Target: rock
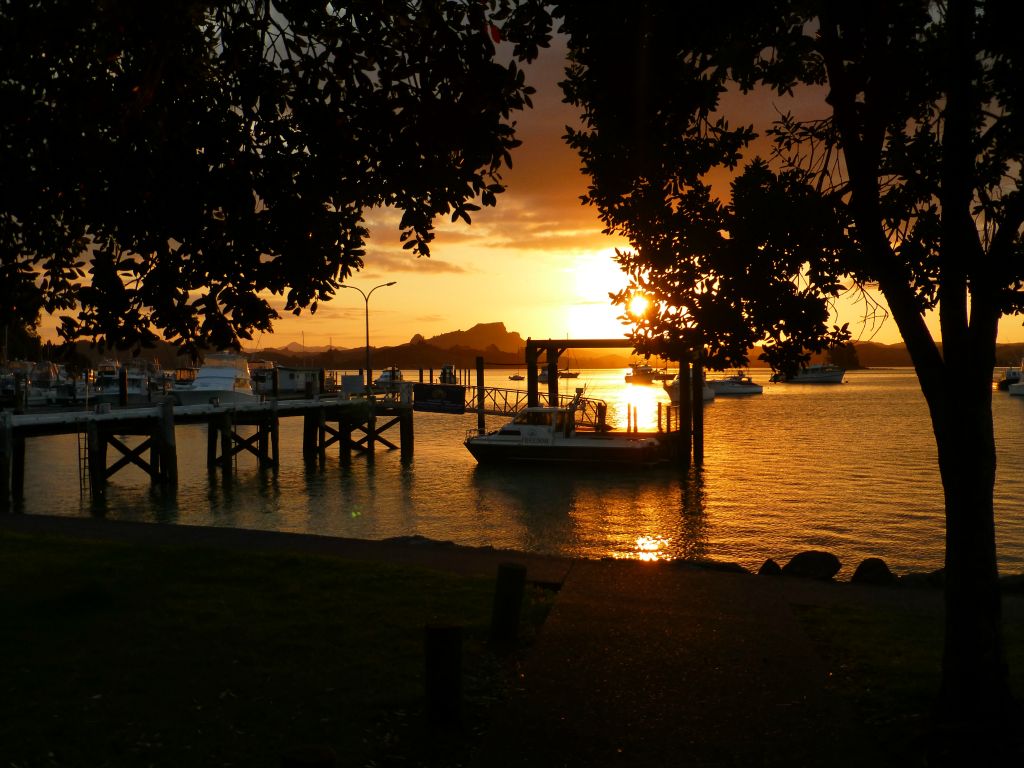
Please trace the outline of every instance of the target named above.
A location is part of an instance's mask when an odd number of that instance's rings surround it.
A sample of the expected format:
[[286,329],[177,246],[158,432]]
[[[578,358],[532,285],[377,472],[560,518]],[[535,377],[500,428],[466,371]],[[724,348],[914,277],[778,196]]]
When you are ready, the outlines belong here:
[[783,575],[814,579],[827,581],[832,579],[841,567],[841,562],[834,554],[822,551],[804,551],[794,556],[782,569]]
[[763,563],[763,564],[758,571],[758,575],[767,576],[776,576],[782,574],[782,569],[777,562],[770,558]]
[[899,581],[882,558],[872,557],[864,560],[858,565],[851,579],[851,583],[886,586],[895,584]]

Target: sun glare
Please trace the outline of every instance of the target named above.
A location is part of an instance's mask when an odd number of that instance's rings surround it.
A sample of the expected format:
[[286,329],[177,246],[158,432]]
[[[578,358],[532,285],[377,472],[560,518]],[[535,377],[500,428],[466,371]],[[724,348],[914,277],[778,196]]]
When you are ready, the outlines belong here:
[[628,305],[629,313],[635,317],[643,316],[647,311],[650,306],[650,302],[648,298],[642,295],[634,295],[630,300]]

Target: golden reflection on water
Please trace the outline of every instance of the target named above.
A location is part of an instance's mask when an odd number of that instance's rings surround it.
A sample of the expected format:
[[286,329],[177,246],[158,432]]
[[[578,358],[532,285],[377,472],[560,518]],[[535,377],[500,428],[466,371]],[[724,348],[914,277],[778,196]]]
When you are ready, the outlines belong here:
[[642,535],[637,537],[636,542],[636,552],[633,554],[635,559],[643,561],[652,562],[662,560],[669,560],[674,559],[668,548],[671,543],[671,538],[667,537]]

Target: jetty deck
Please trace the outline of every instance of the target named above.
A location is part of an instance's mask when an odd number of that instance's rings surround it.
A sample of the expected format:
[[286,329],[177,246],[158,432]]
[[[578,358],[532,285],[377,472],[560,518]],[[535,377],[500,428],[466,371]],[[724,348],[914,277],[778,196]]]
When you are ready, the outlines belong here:
[[[169,397],[158,405],[115,409],[108,406],[89,410],[18,414],[0,411],[0,509],[6,510],[24,497],[25,440],[37,437],[67,434],[78,434],[80,474],[83,486],[94,496],[102,495],[108,479],[122,468],[133,464],[149,474],[154,483],[173,486],[177,481],[176,424],[204,424],[208,425],[207,466],[230,471],[234,457],[244,451],[256,456],[260,469],[275,469],[280,464],[279,420],[295,416],[303,419],[302,455],[307,458],[323,455],[330,446],[338,445],[342,461],[349,461],[353,452],[373,453],[378,442],[391,449],[400,449],[404,459],[411,457],[413,449],[412,403],[398,397],[368,398],[316,397],[308,399],[276,400],[236,404],[175,405]],[[399,428],[398,446],[383,434],[396,424]],[[143,437],[141,444],[131,447],[122,439],[126,436]],[[238,427],[255,427],[253,434],[241,435]],[[111,449],[119,456],[112,464],[107,460]]]

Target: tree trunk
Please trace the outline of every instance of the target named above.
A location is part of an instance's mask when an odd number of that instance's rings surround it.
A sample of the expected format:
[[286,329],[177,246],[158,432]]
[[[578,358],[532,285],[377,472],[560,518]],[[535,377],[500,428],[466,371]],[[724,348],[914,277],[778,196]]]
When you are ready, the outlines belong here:
[[[1011,697],[1002,636],[1002,615],[996,552],[993,497],[996,463],[991,404],[992,367],[985,350],[952,343],[947,350],[942,380],[918,373],[932,417],[945,500],[946,538],[945,579],[945,640],[942,665],[942,681],[936,708],[932,764],[965,765],[982,758],[988,749],[994,755],[1008,756],[1013,734]],[[991,341],[993,356],[995,339]]]

